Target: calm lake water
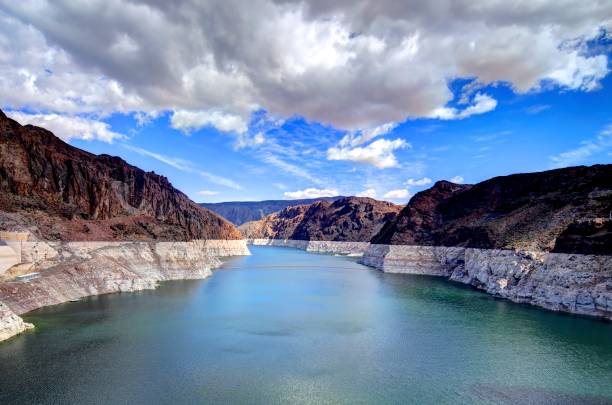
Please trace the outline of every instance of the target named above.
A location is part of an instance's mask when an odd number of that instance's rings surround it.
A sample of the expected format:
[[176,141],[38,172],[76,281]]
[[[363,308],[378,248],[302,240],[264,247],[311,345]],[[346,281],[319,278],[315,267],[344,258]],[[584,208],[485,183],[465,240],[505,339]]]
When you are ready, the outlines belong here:
[[37,329],[0,345],[0,403],[82,404],[305,403],[378,403],[612,403],[612,324],[583,318],[562,315],[497,300],[486,294],[432,277],[383,274],[360,265],[350,258],[311,254],[291,249],[254,247],[253,256],[231,259],[208,280],[167,282],[154,291],[94,297],[33,312],[24,318],[37,325]]

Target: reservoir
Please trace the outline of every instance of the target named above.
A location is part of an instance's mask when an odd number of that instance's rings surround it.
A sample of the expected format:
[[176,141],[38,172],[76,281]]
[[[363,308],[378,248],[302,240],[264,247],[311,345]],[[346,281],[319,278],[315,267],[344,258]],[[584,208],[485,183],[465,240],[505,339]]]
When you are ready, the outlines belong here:
[[600,404],[612,403],[612,323],[551,312],[496,299],[479,291],[433,277],[386,274],[358,264],[355,258],[313,254],[289,248],[251,247],[252,256],[231,258],[207,280],[163,282],[157,290],[100,296],[37,310],[23,317],[38,328],[0,344],[0,404],[107,404],[122,403],[171,404],[216,403],[282,404],[431,403],[492,403],[525,404],[535,403]]

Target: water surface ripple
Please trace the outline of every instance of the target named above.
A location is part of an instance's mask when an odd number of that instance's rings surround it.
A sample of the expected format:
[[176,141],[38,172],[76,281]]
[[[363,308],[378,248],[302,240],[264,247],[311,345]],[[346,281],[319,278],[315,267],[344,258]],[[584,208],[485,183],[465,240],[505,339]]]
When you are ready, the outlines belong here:
[[24,317],[38,328],[0,345],[0,403],[81,404],[144,403],[149,404],[237,403],[353,404],[358,403],[496,403],[519,404],[548,403],[612,403],[612,323],[558,314],[495,299],[483,293],[433,277],[384,274],[357,264],[354,259],[306,253],[298,250],[268,247],[252,248],[253,256],[231,259],[208,280],[167,282],[155,291],[107,295],[38,310]]

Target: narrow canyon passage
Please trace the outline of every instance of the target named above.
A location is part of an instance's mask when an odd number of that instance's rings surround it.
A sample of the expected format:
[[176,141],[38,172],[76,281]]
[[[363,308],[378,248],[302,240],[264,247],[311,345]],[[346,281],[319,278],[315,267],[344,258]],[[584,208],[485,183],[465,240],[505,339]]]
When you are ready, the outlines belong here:
[[23,317],[38,328],[0,344],[0,403],[136,403],[358,403],[362,402],[515,403],[612,403],[612,323],[559,314],[492,298],[484,293],[433,277],[385,274],[360,265],[352,258],[313,254],[289,248],[252,247],[253,256],[232,258],[208,280],[164,282],[158,290],[98,296],[35,311]]

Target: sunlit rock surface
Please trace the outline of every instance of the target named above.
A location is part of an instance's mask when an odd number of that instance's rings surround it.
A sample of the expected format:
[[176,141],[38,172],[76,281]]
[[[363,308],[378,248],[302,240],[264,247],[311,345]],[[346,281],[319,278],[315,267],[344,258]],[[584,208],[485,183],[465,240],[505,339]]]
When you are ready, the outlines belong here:
[[155,288],[160,281],[179,279],[201,279],[211,275],[211,269],[220,265],[220,257],[250,254],[244,240],[195,240],[187,242],[23,242],[21,254],[23,263],[38,274],[28,281],[13,280],[0,283],[0,338],[5,339],[26,329],[27,325],[22,322],[18,315],[46,306],[79,299],[87,296],[119,292],[129,292]]
[[557,311],[595,316],[612,320],[612,256],[574,254],[452,247],[417,246],[372,244],[368,248],[361,259],[362,263],[386,272],[443,276],[451,280],[474,286],[498,297],[509,299],[515,302],[526,303]]

